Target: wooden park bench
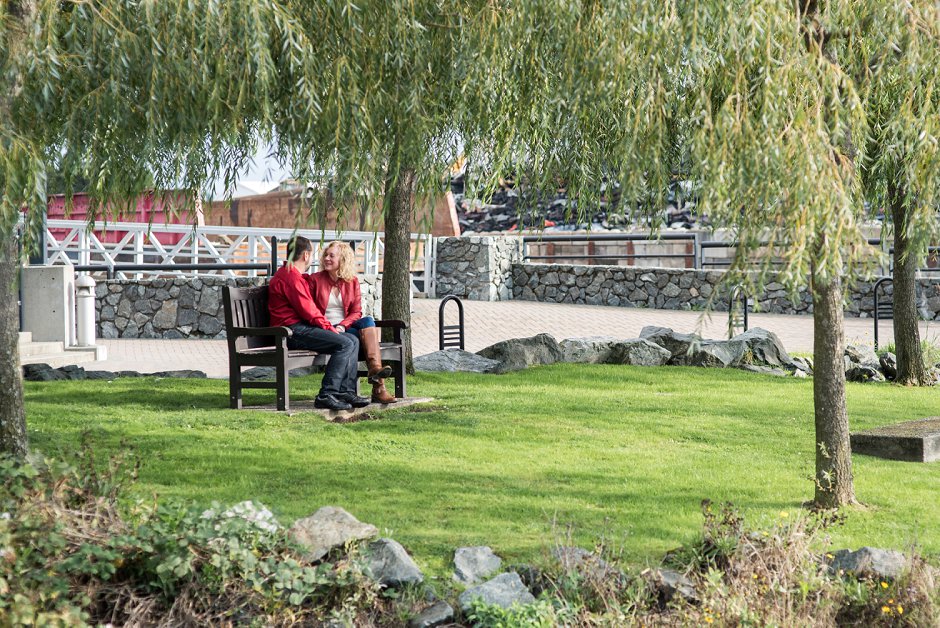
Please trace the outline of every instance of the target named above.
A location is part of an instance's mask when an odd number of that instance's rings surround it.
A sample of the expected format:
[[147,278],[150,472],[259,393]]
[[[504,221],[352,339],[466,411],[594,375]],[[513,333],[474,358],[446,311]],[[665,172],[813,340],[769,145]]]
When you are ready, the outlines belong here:
[[[225,286],[222,291],[229,356],[230,408],[242,409],[242,389],[247,388],[274,388],[277,392],[277,410],[284,411],[289,409],[289,371],[296,368],[323,365],[329,361],[330,355],[302,349],[288,349],[287,340],[292,334],[291,328],[280,326],[270,327],[268,305],[268,286],[237,288]],[[406,328],[406,323],[398,320],[375,321],[378,327],[392,328],[394,341],[380,343],[383,363],[390,363],[395,381],[395,397],[404,399],[406,392],[404,365],[404,351],[401,339],[402,330]],[[275,381],[242,381],[242,367],[275,367]],[[358,377],[367,377],[367,371],[359,369]]]

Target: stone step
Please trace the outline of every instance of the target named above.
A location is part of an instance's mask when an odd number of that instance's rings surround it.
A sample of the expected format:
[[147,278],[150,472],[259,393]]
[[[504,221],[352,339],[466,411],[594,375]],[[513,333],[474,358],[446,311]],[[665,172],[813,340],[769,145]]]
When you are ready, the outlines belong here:
[[22,361],[29,356],[40,355],[56,354],[64,352],[64,347],[62,342],[57,342],[50,341],[46,342],[31,342],[19,344],[19,354]]
[[26,332],[20,331],[19,333],[18,342],[20,345],[32,342],[32,332]]
[[96,360],[96,349],[92,347],[85,349],[72,349],[63,352],[31,355],[21,359],[21,365],[28,364],[38,364],[43,363],[47,364],[51,367],[56,368],[63,366],[92,362]]

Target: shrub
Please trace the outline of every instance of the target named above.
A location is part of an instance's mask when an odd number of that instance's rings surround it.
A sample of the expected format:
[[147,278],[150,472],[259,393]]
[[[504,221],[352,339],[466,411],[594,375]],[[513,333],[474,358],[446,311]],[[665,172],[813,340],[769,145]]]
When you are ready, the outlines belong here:
[[117,507],[121,487],[136,477],[136,468],[122,460],[112,460],[104,471],[97,471],[89,449],[83,448],[76,465],[34,457],[24,463],[9,457],[0,458],[0,613],[12,624],[175,624],[245,623],[282,624],[345,617],[358,625],[369,624],[385,608],[376,584],[363,575],[354,553],[314,566],[303,561],[279,527],[222,511],[218,506],[208,510],[181,503],[146,504],[139,501],[122,510]]
[[841,523],[842,516],[831,512],[792,515],[785,511],[765,526],[748,526],[739,511],[729,504],[718,507],[705,500],[703,534],[698,541],[667,554],[663,566],[687,575],[694,582],[698,599],[688,600],[676,595],[664,606],[662,591],[658,591],[655,577],[613,578],[604,586],[577,572],[567,572],[556,564],[542,571],[547,593],[565,600],[579,619],[568,625],[635,625],[658,626],[720,625],[738,626],[789,625],[839,626],[847,625],[886,626],[935,626],[939,610],[934,570],[915,555],[911,560],[911,569],[896,582],[876,581],[829,573],[825,553],[827,528]]

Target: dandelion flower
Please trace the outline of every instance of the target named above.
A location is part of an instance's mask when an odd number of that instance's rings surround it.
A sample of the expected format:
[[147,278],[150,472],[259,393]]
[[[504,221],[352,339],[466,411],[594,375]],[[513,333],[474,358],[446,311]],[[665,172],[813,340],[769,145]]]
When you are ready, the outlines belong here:
[[903,614],[904,610],[902,606],[899,604],[896,609],[898,613],[899,614]]
[[890,607],[885,605],[881,609],[883,614],[889,614],[891,611]]
[[880,583],[882,588],[887,589],[889,585],[888,584],[887,582],[883,581]]
[[787,518],[789,515],[790,514],[786,511],[781,511],[778,515],[782,518]]

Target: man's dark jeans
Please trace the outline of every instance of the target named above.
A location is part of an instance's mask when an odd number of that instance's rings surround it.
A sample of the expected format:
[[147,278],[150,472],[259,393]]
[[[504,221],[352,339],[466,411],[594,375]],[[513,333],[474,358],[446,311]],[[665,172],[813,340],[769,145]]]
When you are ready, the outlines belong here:
[[293,332],[287,343],[289,349],[307,349],[331,355],[324,374],[319,395],[336,395],[356,392],[359,345],[357,338],[349,334],[330,331],[302,323],[297,323],[290,326]]

